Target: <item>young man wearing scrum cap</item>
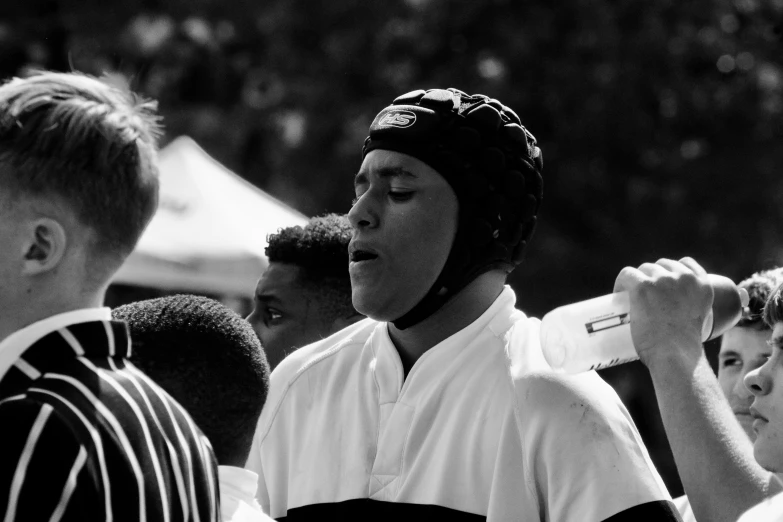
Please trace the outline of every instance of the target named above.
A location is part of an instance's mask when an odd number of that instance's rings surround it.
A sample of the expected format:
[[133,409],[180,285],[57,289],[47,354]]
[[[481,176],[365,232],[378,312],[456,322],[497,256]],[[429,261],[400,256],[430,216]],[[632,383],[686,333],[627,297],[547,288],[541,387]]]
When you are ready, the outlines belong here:
[[538,342],[539,322],[514,309],[516,297],[504,280],[521,261],[532,234],[542,195],[542,158],[534,137],[524,128],[516,114],[496,100],[455,90],[435,89],[404,94],[376,116],[363,149],[363,163],[355,179],[356,201],[349,215],[354,231],[350,247],[353,306],[369,318],[290,355],[273,373],[268,403],[260,419],[248,465],[260,474],[259,500],[273,518],[291,520],[314,518],[349,520],[537,520],[568,521],[680,520],[629,416],[612,389],[594,373],[565,377],[549,372]]

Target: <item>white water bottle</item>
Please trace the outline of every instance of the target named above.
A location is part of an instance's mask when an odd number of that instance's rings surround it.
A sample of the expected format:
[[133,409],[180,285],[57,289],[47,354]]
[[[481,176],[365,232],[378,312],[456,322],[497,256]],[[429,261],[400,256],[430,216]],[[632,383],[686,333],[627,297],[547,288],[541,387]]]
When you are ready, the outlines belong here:
[[[630,303],[628,292],[619,292],[557,308],[544,316],[541,324],[540,339],[544,357],[553,369],[573,373],[604,368],[639,359],[632,341],[630,325]],[[729,278],[709,273],[708,278],[714,290],[712,309],[705,319],[702,330],[702,342],[718,337],[738,322],[749,300],[747,291],[739,289]]]

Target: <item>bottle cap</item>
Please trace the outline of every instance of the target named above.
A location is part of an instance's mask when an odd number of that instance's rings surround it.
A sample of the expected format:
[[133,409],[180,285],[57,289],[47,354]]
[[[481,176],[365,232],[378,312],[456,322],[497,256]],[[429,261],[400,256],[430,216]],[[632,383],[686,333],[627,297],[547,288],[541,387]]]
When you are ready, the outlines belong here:
[[709,281],[714,291],[714,297],[712,306],[713,318],[712,332],[706,340],[711,340],[721,335],[736,325],[742,316],[743,308],[747,306],[749,299],[746,289],[739,289],[732,280],[726,277],[714,274],[708,274]]

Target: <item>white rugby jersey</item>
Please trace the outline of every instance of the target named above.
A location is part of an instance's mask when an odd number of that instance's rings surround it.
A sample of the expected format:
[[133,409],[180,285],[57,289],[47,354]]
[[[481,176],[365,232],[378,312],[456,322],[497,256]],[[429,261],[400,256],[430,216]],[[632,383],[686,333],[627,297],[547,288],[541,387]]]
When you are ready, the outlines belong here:
[[737,522],[783,522],[783,493],[778,494],[766,499],[747,511],[739,518]]
[[269,397],[260,419],[247,467],[259,474],[258,498],[266,512],[276,519],[373,520],[456,520],[588,522],[606,520],[648,520],[680,520],[631,419],[614,391],[594,372],[573,376],[554,375],[543,358],[538,340],[539,322],[514,309],[515,295],[507,286],[490,308],[472,324],[424,353],[404,379],[400,358],[388,335],[387,324],[365,319],[324,340],[294,352],[272,373]]

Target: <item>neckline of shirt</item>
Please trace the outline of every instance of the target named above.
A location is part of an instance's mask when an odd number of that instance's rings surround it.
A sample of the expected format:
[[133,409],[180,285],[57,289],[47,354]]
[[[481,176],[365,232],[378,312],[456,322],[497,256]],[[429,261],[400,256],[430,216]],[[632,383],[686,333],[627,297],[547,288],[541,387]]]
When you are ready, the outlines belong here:
[[[432,358],[438,355],[450,346],[458,344],[464,339],[473,339],[482,329],[489,328],[495,336],[498,328],[494,327],[497,320],[501,320],[506,330],[520,314],[524,318],[523,313],[515,309],[516,297],[510,286],[506,285],[495,300],[478,318],[468,325],[430,348],[420,356],[409,371],[407,378],[405,379],[401,360],[398,352],[388,333],[388,323],[384,322],[377,325],[371,337],[371,345],[375,358],[380,360],[387,359],[395,367],[397,398],[402,397],[409,385],[416,372]],[[382,365],[375,364],[375,372],[385,370]],[[505,310],[507,314],[501,313]]]

